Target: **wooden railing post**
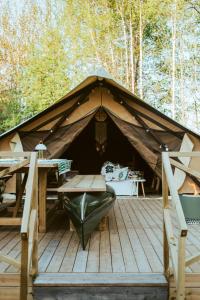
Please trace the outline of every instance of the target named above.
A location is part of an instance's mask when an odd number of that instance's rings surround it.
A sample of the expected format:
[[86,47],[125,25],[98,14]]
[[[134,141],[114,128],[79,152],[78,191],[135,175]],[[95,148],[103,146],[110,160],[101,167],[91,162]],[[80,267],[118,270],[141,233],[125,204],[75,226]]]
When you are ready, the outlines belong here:
[[[169,277],[169,248],[166,231],[165,223],[164,218],[164,214],[163,215],[163,253],[164,269],[164,273],[167,278]],[[168,187],[167,183],[166,176],[163,166],[162,167],[162,187],[163,205],[163,214],[164,212],[164,209],[169,207],[168,191]]]
[[38,225],[39,227],[38,220],[38,167],[37,165],[35,170],[34,185],[34,196],[33,201],[32,208],[36,210],[37,214],[36,215],[36,220],[34,238],[33,244],[32,261],[32,275],[35,277],[37,275],[38,271]]
[[20,241],[22,242],[21,245],[22,248],[21,253],[21,266],[20,283],[20,300],[25,300],[27,299],[28,289],[28,252],[28,240],[27,236],[23,235],[21,235],[22,240]]
[[184,300],[185,298],[185,245],[186,237],[184,236],[180,236],[178,242],[178,266],[177,283],[177,294],[176,296],[177,300]]

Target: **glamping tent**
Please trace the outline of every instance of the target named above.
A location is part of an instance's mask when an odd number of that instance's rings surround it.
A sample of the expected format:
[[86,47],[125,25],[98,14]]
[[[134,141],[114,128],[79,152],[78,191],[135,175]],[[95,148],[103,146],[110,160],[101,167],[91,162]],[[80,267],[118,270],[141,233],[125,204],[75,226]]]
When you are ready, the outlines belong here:
[[[177,151],[187,149],[198,151],[200,150],[200,136],[179,124],[158,111],[134,95],[129,91],[110,78],[98,76],[90,76],[74,89],[57,102],[40,113],[0,136],[0,150],[6,150],[17,151],[21,150],[28,151],[33,151],[36,145],[41,141],[47,146],[49,158],[67,158],[73,160],[73,168],[78,169],[81,174],[98,174],[103,163],[108,160],[124,165],[128,165],[135,169],[144,171],[145,177],[150,178],[154,175],[161,177],[161,151]],[[184,186],[185,192],[191,187],[186,182],[190,182],[191,178],[186,178]],[[195,158],[190,162],[190,166],[195,169],[196,163]]]

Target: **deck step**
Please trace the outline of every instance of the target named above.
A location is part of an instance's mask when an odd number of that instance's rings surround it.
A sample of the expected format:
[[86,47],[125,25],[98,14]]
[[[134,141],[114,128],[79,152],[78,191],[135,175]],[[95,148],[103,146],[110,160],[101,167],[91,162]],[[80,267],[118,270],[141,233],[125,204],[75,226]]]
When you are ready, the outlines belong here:
[[154,300],[168,300],[168,284],[163,274],[157,274],[147,273],[143,274],[129,273],[54,273],[43,273],[38,276],[34,282],[34,300],[42,300],[46,299],[51,300],[56,299],[69,300],[93,300],[97,299],[110,300],[134,300],[138,299],[143,300],[143,299]]

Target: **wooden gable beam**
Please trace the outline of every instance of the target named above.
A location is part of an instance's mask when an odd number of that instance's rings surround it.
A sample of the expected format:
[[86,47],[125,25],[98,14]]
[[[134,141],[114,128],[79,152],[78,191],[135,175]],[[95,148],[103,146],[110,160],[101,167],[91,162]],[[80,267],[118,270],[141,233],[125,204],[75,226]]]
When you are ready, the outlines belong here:
[[[200,177],[199,176],[200,173],[191,169],[192,168],[186,167],[184,166],[178,157],[174,157],[174,159],[171,159],[170,157],[170,162],[173,166],[178,168],[184,171],[191,180],[193,180],[194,183],[199,187],[200,187],[200,180],[199,182]],[[197,179],[198,177],[199,179]]]
[[160,139],[151,129],[145,122],[135,111],[132,107],[131,107],[125,102],[118,100],[118,97],[117,99],[115,94],[113,99],[122,105],[124,105],[127,110],[134,116],[137,121],[145,130],[154,140],[158,145],[161,150],[163,149],[163,150],[167,151],[167,147]]
[[[126,102],[127,109],[133,109],[135,112],[136,113],[142,117],[153,123],[159,127],[169,132],[176,137],[181,140],[182,140],[183,136],[180,133],[176,132],[175,132],[166,126],[160,123],[154,119],[143,113],[134,108],[128,104]],[[116,92],[114,88],[106,84],[107,88],[111,91],[114,97],[118,98],[120,96],[121,100],[125,102],[127,97],[126,97],[119,92]],[[115,99],[116,101],[120,103],[121,102]]]
[[59,120],[54,125],[50,131],[45,137],[43,140],[44,143],[47,139],[48,139],[50,135],[55,134],[59,128],[63,123],[66,119],[67,118],[74,112],[77,107],[81,105],[87,101],[88,101],[88,93],[83,95],[78,99],[78,101],[73,104],[71,108],[67,110]]
[[[43,122],[37,126],[32,129],[32,130],[25,132],[20,132],[23,134],[23,138],[24,137],[32,132],[34,132],[51,122],[55,120],[60,117],[61,117],[52,128],[52,130],[57,130],[57,127],[59,127],[67,117],[68,116],[74,111],[77,107],[78,106],[88,101],[88,97],[89,93],[90,92],[85,93],[80,97],[78,99],[70,108],[65,111],[64,111],[53,117]],[[46,137],[45,138],[46,140]]]

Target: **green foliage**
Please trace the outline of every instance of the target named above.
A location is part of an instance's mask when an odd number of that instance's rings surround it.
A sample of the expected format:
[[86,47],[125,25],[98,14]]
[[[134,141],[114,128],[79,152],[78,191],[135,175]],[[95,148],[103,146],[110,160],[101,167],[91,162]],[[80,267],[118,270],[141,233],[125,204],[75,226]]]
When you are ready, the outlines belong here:
[[[182,119],[181,106],[183,99],[180,87],[184,77],[184,92],[187,98],[186,108],[194,115],[195,110],[196,123],[199,127],[199,64],[198,51],[199,29],[197,25],[199,21],[199,5],[197,0],[162,0],[135,0],[66,0],[47,0],[43,1],[25,0],[18,1],[8,0],[0,2],[0,132],[3,132],[37,113],[56,101],[88,75],[91,71],[103,66],[113,77],[135,93],[139,90],[140,61],[141,49],[143,53],[143,88],[144,100],[170,116],[172,53],[172,16],[174,12],[174,4],[177,3],[176,77],[176,98],[177,120]],[[142,50],[140,46],[140,7],[142,15]],[[180,51],[183,47],[183,57],[180,61]]]
[[50,105],[63,96],[66,91],[66,88],[68,84],[67,71],[67,64],[66,55],[61,35],[57,30],[52,29],[44,35],[38,45],[33,45],[32,52],[27,58],[27,62],[25,67],[23,68],[18,80],[19,80],[19,90],[22,99],[24,103],[24,118],[29,117],[44,109]]

